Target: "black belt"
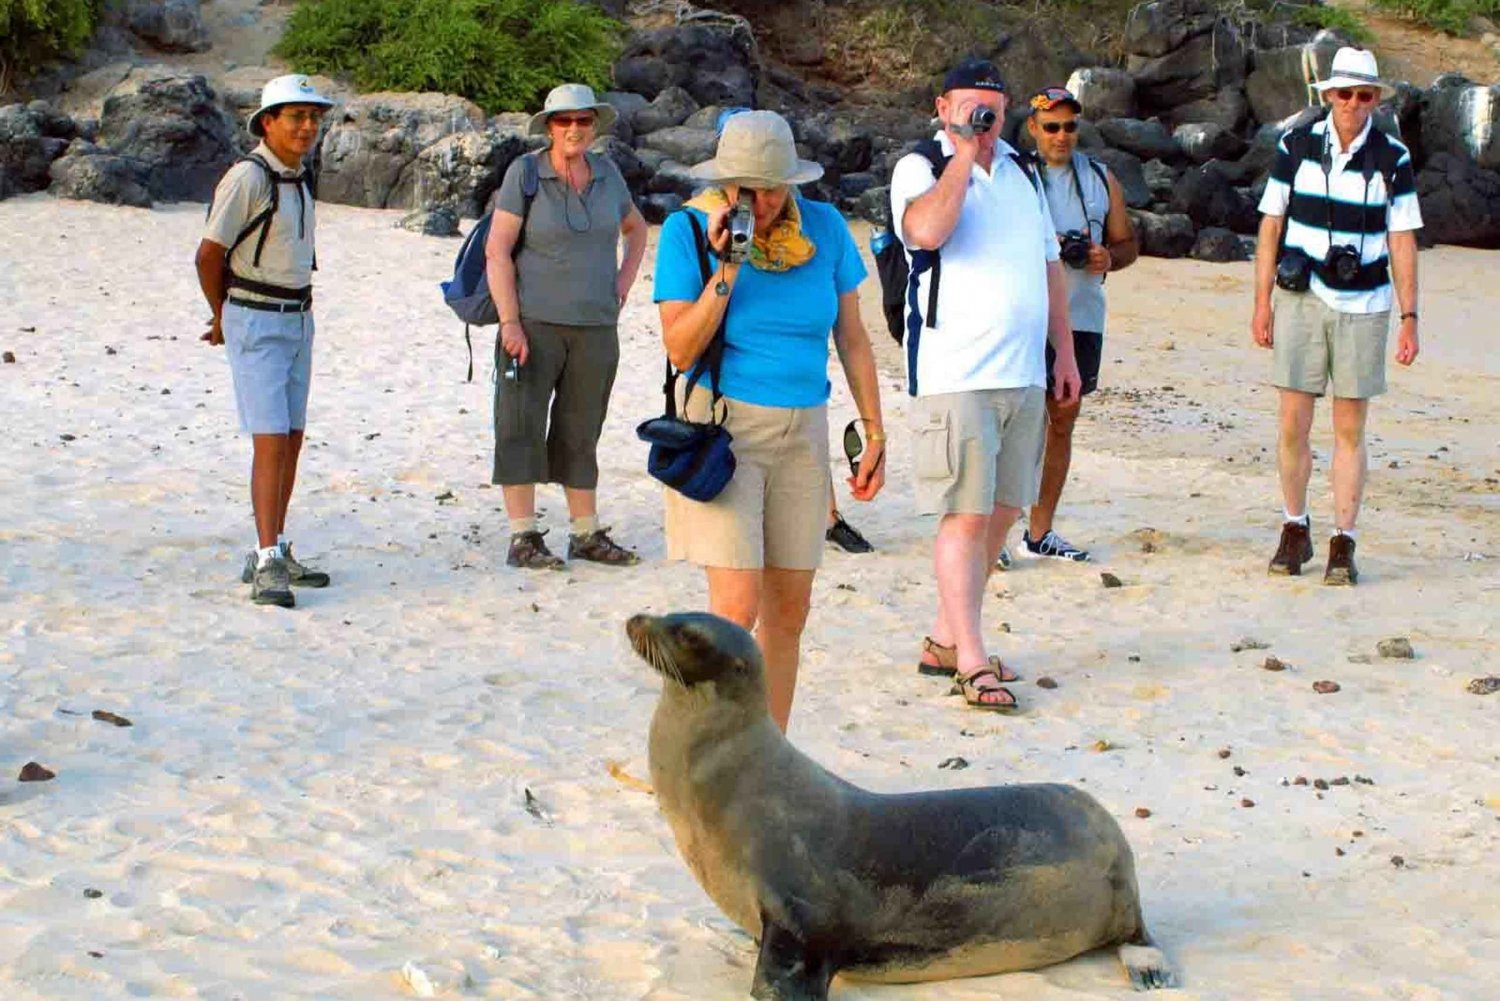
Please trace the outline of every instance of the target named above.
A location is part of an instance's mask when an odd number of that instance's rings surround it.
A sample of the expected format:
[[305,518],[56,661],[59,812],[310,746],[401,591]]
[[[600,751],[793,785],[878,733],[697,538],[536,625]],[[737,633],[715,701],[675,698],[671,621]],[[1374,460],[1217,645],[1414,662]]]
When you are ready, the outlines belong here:
[[308,311],[312,308],[312,298],[299,302],[272,302],[248,299],[230,296],[227,302],[241,307],[254,310],[281,313],[300,313]]

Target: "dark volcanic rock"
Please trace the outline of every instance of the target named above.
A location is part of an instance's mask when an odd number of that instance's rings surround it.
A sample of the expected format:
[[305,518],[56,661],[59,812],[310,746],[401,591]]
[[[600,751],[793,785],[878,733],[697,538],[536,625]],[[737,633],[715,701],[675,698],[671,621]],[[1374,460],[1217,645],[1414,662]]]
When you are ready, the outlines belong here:
[[652,99],[669,86],[682,86],[700,105],[753,106],[756,92],[756,75],[753,40],[743,33],[689,24],[637,32],[630,40],[614,70],[615,84],[618,89],[636,92]]
[[632,113],[630,117],[631,124],[637,136],[642,137],[659,130],[681,125],[700,108],[689,92],[679,86],[670,86],[660,91],[648,105]]
[[1422,95],[1421,142],[1426,155],[1445,153],[1473,160],[1481,168],[1500,171],[1500,83],[1486,87],[1474,84],[1459,74],[1444,74]]
[[1249,260],[1239,237],[1229,230],[1217,227],[1206,227],[1199,231],[1189,256],[1198,260],[1214,262],[1229,262]]
[[1432,155],[1417,177],[1417,189],[1424,222],[1423,236],[1435,243],[1447,243],[1494,249],[1500,248],[1500,172],[1482,169],[1469,160],[1444,153]]
[[1163,214],[1134,210],[1130,210],[1130,216],[1139,240],[1142,253],[1151,256],[1167,258],[1180,258],[1190,253],[1195,241],[1195,231],[1192,220],[1185,214],[1175,213]]
[[151,197],[160,201],[210,201],[217,181],[237,156],[233,122],[221,106],[213,89],[202,75],[179,75],[145,79],[136,90],[115,94],[105,101],[99,127],[99,141],[112,154],[133,159],[145,165]]
[[1219,226],[1241,233],[1254,233],[1258,229],[1259,217],[1254,206],[1246,195],[1237,190],[1222,173],[1208,166],[1201,166],[1189,170],[1180,178],[1170,202],[1171,211],[1185,213],[1199,226]]
[[50,164],[51,191],[58,197],[145,208],[150,208],[153,203],[148,165],[134,158],[119,156],[80,140],[71,145],[68,153]]
[[1212,159],[1235,160],[1246,151],[1246,143],[1238,135],[1221,125],[1210,123],[1192,123],[1177,126],[1172,138],[1188,157],[1197,163],[1205,163]]
[[465,132],[446,136],[421,151],[416,157],[412,203],[418,210],[448,205],[461,217],[476,218],[484,212],[511,162],[526,151],[526,140],[518,131]]
[[1104,163],[1119,182],[1127,206],[1134,208],[1146,208],[1153,200],[1153,193],[1147,181],[1141,161],[1133,155],[1123,150],[1103,149],[1090,153],[1094,158]]
[[43,102],[34,102],[30,105],[15,104],[0,108],[0,200],[13,195],[45,189],[50,181],[49,170],[51,163],[64,153],[76,132],[70,119],[58,114]]
[[1075,70],[1069,78],[1067,86],[1083,106],[1083,117],[1092,120],[1108,118],[1128,118],[1133,116],[1135,111],[1135,80],[1127,71],[1110,67],[1085,67]]
[[126,12],[126,22],[131,32],[162,52],[201,52],[211,48],[209,33],[202,19],[199,0],[132,0]]
[[457,133],[480,132],[487,126],[483,111],[462,97],[432,93],[415,94],[375,93],[352,99],[341,111],[329,116],[330,122],[320,145],[319,200],[376,208],[415,208],[418,154],[441,139]]
[[1143,160],[1156,158],[1169,160],[1180,157],[1182,153],[1165,126],[1160,121],[1117,118],[1103,120],[1098,123],[1101,134],[1109,146],[1129,152]]

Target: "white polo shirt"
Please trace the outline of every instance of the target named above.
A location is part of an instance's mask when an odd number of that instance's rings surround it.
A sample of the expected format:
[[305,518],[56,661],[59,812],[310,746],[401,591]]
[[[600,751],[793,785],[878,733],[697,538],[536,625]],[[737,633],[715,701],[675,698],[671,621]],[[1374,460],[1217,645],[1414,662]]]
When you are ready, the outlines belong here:
[[[956,227],[942,248],[936,329],[923,325],[914,344],[907,344],[908,384],[917,396],[976,390],[1046,386],[1045,349],[1048,325],[1047,262],[1058,259],[1059,246],[1046,202],[1012,159],[1013,147],[997,140],[991,171],[974,164]],[[929,162],[917,152],[902,158],[893,170],[890,194],[893,225],[905,244],[904,215],[908,204],[938,183]],[[917,301],[925,314],[931,271],[919,276]],[[955,149],[944,131],[935,136],[947,156]]]

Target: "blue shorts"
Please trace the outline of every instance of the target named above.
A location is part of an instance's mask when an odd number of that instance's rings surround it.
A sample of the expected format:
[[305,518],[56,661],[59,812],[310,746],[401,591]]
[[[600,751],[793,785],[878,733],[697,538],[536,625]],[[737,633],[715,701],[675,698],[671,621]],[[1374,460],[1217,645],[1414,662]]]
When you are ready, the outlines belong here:
[[282,434],[305,428],[311,376],[314,322],[311,310],[298,313],[280,313],[250,309],[226,301],[222,315],[222,329],[232,377],[241,430],[250,434]]

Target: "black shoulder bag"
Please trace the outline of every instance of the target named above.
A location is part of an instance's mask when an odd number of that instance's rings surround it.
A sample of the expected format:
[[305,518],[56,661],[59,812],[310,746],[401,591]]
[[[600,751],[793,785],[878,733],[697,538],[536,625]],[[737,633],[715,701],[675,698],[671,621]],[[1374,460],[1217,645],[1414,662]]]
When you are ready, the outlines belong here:
[[[637,436],[651,445],[646,470],[653,477],[692,500],[706,502],[715,498],[729,482],[735,470],[735,458],[730,446],[732,438],[719,415],[722,396],[719,390],[719,377],[724,349],[725,325],[722,321],[699,360],[691,369],[684,394],[684,416],[678,416],[674,391],[678,377],[669,360],[666,364],[665,415],[642,422],[637,428]],[[705,373],[709,376],[712,395],[709,420],[701,423],[689,421],[685,416],[686,402]],[[714,275],[706,251],[707,240],[697,218],[689,213],[688,218],[693,230],[702,277],[706,288]]]

